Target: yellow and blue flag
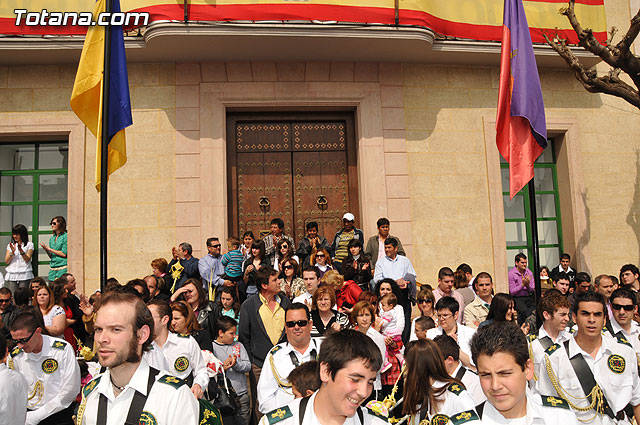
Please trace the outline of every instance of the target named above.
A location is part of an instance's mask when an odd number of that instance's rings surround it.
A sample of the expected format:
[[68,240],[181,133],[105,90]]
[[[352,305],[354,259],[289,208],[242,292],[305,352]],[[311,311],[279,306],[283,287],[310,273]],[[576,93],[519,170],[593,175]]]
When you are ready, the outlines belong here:
[[[96,160],[96,189],[100,191],[100,166],[101,162],[103,79],[105,52],[106,27],[96,25],[89,28],[87,32],[75,80],[70,103],[72,109],[97,139]],[[124,129],[132,124],[131,108],[124,43],[123,30],[122,26],[112,26],[110,32],[110,57],[108,119],[108,176],[127,162],[126,152],[125,133]],[[106,10],[106,1],[113,1],[112,13],[120,12],[119,0],[98,0],[94,6],[93,19],[97,21],[98,15]]]

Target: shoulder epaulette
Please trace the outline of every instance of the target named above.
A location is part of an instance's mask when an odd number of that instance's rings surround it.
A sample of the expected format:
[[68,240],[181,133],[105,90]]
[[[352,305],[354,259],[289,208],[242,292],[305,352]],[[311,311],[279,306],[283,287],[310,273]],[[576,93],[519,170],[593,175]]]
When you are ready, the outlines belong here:
[[617,342],[628,346],[629,347],[633,348],[632,344],[625,338],[621,336],[617,336],[616,338]]
[[546,349],[545,352],[547,355],[551,355],[552,354],[559,348],[560,348],[560,345],[556,343],[557,344],[553,344]]
[[574,334],[576,331],[572,326],[570,329],[569,327],[569,332],[570,334]]
[[279,408],[271,411],[266,414],[268,421],[270,425],[277,423],[285,419],[293,416],[288,406],[283,406]]
[[465,386],[461,384],[457,383],[453,383],[449,385],[448,390],[449,391],[457,395],[458,395],[463,392],[462,391],[466,390]]
[[468,410],[455,415],[450,418],[451,422],[455,425],[459,425],[474,420],[479,420],[479,418],[477,414],[474,410]]
[[190,335],[186,334],[184,334],[178,333],[177,336],[181,338],[189,338]]
[[102,376],[99,376],[89,382],[83,387],[82,391],[84,398],[88,397],[91,392],[96,388]]
[[386,422],[390,421],[389,420],[388,417],[383,414],[384,413],[375,410],[369,407],[366,407],[366,409],[368,413],[381,419]]
[[63,350],[66,347],[67,343],[63,341],[57,340],[59,341],[54,341],[52,345],[52,348]]
[[16,347],[11,351],[11,357],[15,357],[23,352],[22,348]]
[[570,408],[567,402],[563,399],[558,397],[550,396],[546,396],[542,395],[541,397],[542,403],[544,406],[555,407],[570,409]]
[[537,335],[535,334],[529,334],[528,337],[527,336],[529,342],[531,343],[535,340],[537,339]]
[[283,347],[279,346],[281,345],[277,345],[273,347],[270,351],[270,353],[272,356]]
[[187,383],[183,380],[174,376],[170,375],[165,375],[158,379],[158,382],[170,385],[177,389],[186,384]]

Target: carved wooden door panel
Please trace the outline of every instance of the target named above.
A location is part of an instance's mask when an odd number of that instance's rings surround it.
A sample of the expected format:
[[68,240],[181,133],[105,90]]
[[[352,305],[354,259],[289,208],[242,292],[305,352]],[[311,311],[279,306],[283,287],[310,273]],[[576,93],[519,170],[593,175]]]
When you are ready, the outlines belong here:
[[330,240],[341,226],[342,215],[346,212],[352,212],[359,221],[353,119],[350,113],[299,113],[287,114],[267,113],[234,113],[229,116],[227,129],[228,133],[229,221],[230,234],[241,236],[245,231],[251,230],[257,238],[268,234],[270,220],[279,216],[285,223],[285,233],[293,236],[296,242],[306,235],[306,224],[312,220],[319,224],[319,232]]
[[291,195],[291,157],[289,152],[277,153],[265,152],[267,153],[238,153],[237,157],[238,199],[238,229],[240,237],[246,231],[252,231],[257,238],[268,233],[270,220],[279,216],[285,223],[285,232],[291,235],[291,225],[293,217]]

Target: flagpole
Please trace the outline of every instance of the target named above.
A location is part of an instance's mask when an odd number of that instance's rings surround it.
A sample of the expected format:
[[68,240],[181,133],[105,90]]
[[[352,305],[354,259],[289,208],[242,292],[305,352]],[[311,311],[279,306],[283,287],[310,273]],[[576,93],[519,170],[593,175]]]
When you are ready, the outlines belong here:
[[[100,176],[100,283],[101,293],[105,289],[107,277],[107,204],[108,180],[108,172],[109,112],[110,72],[111,27],[107,25],[104,29],[105,33],[104,56],[104,70],[102,82],[102,112],[101,133],[101,153]],[[106,0],[105,9],[105,13],[111,13],[112,7],[112,0]]]
[[539,244],[538,238],[537,219],[534,178],[530,178],[532,179],[528,182],[529,204],[531,223],[532,254],[532,268],[535,285],[535,291],[536,303],[541,297],[540,267]]

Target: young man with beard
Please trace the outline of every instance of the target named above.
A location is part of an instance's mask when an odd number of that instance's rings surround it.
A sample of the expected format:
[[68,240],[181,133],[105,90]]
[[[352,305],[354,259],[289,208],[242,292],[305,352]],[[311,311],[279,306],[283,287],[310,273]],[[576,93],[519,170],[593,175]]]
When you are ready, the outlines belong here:
[[578,296],[573,311],[578,329],[568,340],[560,344],[554,344],[545,351],[546,373],[538,377],[537,389],[541,393],[564,398],[568,403],[580,421],[589,424],[630,424],[633,417],[640,418],[640,382],[635,351],[626,340],[619,338],[614,339],[601,335],[607,316],[606,301],[601,293],[590,291]]
[[95,340],[99,361],[108,370],[88,383],[83,390],[83,401],[78,412],[77,423],[88,425],[101,424],[112,425],[128,423],[197,425],[199,411],[198,402],[183,381],[162,371],[151,368],[141,356],[152,342],[154,321],[150,311],[139,297],[127,293],[109,292],[102,296],[96,307]]
[[354,330],[344,330],[326,337],[322,344],[318,358],[321,386],[319,390],[309,397],[297,399],[287,405],[278,408],[266,414],[261,420],[260,425],[309,425],[313,424],[328,425],[387,425],[387,417],[382,417],[371,410],[360,406],[371,394],[376,375],[382,363],[381,353],[373,341],[366,335]]
[[484,425],[512,424],[517,425],[570,425],[577,424],[576,416],[570,411],[567,402],[557,397],[537,395],[527,390],[527,381],[533,377],[533,365],[529,355],[526,338],[519,327],[511,322],[497,322],[479,329],[471,341],[472,356],[477,368],[481,386],[487,400],[475,408]]
[[[25,312],[18,315],[11,324],[10,328],[11,336],[16,345],[11,354],[10,365],[12,361],[15,369],[25,377],[28,385],[29,400],[27,406],[28,410],[26,418],[26,425],[73,425],[72,415],[73,411],[72,404],[80,389],[80,372],[73,349],[66,341],[41,334],[40,321],[33,312]],[[3,381],[0,385],[7,385]]]

